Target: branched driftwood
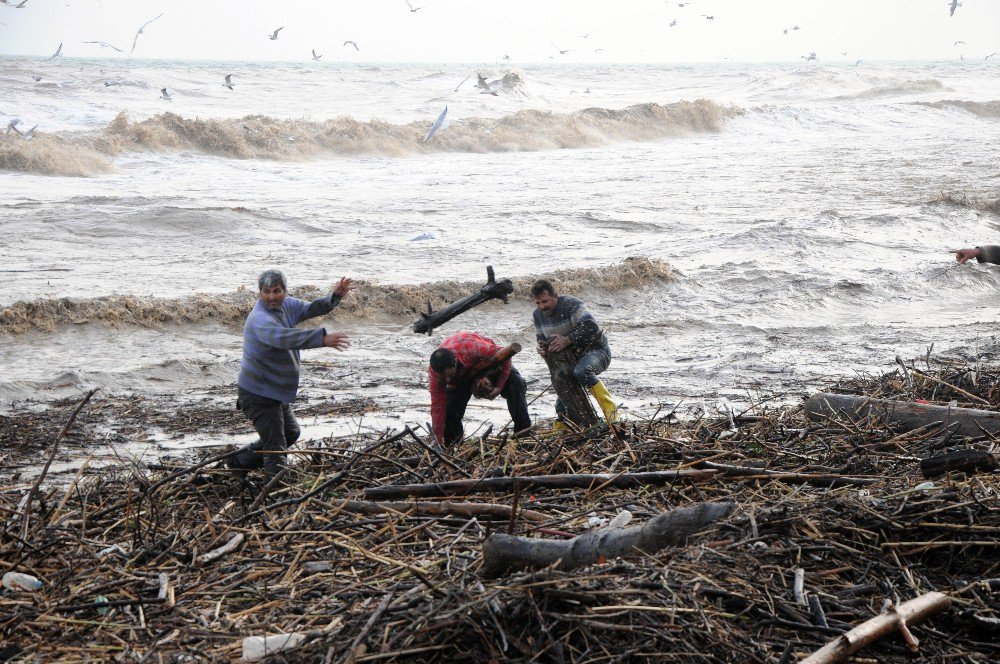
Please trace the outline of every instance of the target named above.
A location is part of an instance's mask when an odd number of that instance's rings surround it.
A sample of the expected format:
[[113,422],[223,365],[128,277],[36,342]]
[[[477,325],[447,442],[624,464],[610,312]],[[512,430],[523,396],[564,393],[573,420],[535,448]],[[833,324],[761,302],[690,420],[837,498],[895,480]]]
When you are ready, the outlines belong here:
[[805,659],[799,664],[832,664],[845,660],[852,654],[894,631],[899,631],[912,652],[917,652],[918,642],[906,625],[919,622],[950,607],[952,597],[938,592],[931,592],[893,607],[838,637]]
[[678,543],[709,525],[730,514],[735,507],[732,502],[705,503],[661,513],[643,525],[629,528],[596,530],[582,534],[570,540],[550,540],[513,536],[500,533],[493,533],[483,545],[483,575],[496,578],[512,570],[544,568],[557,563],[559,569],[571,569],[609,559],[647,553],[654,553],[664,548]]

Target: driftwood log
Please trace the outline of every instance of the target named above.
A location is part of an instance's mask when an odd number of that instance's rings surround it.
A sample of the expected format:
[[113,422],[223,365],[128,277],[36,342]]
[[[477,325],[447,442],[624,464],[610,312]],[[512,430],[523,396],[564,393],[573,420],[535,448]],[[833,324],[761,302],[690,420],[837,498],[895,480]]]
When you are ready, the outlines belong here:
[[550,540],[515,536],[493,532],[484,544],[482,574],[488,577],[497,577],[520,569],[540,569],[558,563],[558,568],[566,570],[615,558],[654,553],[666,547],[680,543],[690,536],[731,513],[735,507],[733,503],[720,502],[698,504],[661,513],[643,525],[627,528],[600,529],[588,532],[569,540]]
[[938,592],[931,592],[900,604],[852,629],[838,637],[805,659],[801,660],[800,664],[832,664],[845,660],[852,654],[894,631],[899,631],[912,652],[917,652],[919,642],[906,625],[919,622],[950,607],[952,597]]
[[556,353],[546,353],[545,360],[549,369],[553,388],[565,410],[564,418],[580,428],[586,428],[598,424],[600,420],[585,390],[575,379],[573,373],[577,360],[575,354],[568,348]]
[[985,450],[969,449],[962,449],[944,454],[924,459],[920,463],[920,468],[924,478],[934,478],[953,471],[962,472],[969,474],[991,471],[997,468],[997,459],[993,454]]
[[965,437],[975,437],[987,434],[995,435],[1000,433],[1000,412],[974,409],[867,398],[861,396],[820,393],[805,401],[805,412],[810,419],[820,420],[845,416],[853,421],[861,419],[874,418],[877,422],[894,425],[898,429],[908,431],[936,423],[940,423],[956,436]]
[[593,489],[608,487],[619,488],[637,488],[650,485],[661,485],[679,481],[702,481],[713,477],[718,471],[711,469],[684,469],[682,470],[613,474],[612,473],[501,477],[461,480],[425,484],[389,485],[364,489],[364,497],[374,500],[388,500],[406,497],[440,497],[452,495],[463,495],[496,491],[511,491],[515,489],[542,488],[570,488]]
[[413,327],[414,332],[431,334],[435,328],[470,309],[492,299],[501,299],[505,304],[514,289],[513,283],[508,279],[496,281],[493,266],[487,266],[487,282],[480,290],[461,299],[437,311],[433,311],[430,302],[427,303],[428,311],[421,314],[421,318],[414,322]]

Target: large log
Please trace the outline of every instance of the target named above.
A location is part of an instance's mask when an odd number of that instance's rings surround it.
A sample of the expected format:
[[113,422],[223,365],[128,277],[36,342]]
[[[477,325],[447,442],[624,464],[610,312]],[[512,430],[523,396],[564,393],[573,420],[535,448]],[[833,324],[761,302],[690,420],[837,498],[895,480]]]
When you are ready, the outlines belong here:
[[952,597],[938,592],[931,592],[898,605],[841,635],[805,659],[801,660],[800,664],[832,664],[845,660],[852,654],[894,631],[899,631],[912,652],[917,652],[918,641],[908,629],[908,625],[916,623],[950,607]]
[[974,437],[986,434],[994,435],[1000,433],[1000,412],[983,410],[877,399],[860,396],[820,393],[805,401],[805,412],[810,419],[820,420],[845,416],[854,421],[872,418],[881,424],[893,424],[898,430],[907,431],[939,422],[957,437]]
[[565,409],[564,418],[581,428],[586,428],[595,425],[600,421],[586,392],[575,379],[573,373],[577,360],[575,354],[568,348],[556,353],[548,352],[545,357],[550,373],[553,388]]
[[924,459],[919,463],[924,478],[932,478],[940,476],[952,471],[963,472],[969,474],[992,471],[997,467],[997,459],[993,454],[985,450],[969,449],[964,449]]
[[470,309],[491,299],[500,299],[507,304],[509,295],[514,291],[513,283],[508,279],[496,281],[492,265],[487,267],[488,281],[480,290],[461,299],[437,311],[433,311],[429,301],[427,313],[421,313],[421,318],[414,322],[413,327],[414,332],[431,334],[435,328]]
[[482,574],[488,577],[496,577],[519,569],[539,569],[558,563],[558,568],[566,570],[615,558],[654,553],[668,546],[674,545],[733,512],[734,503],[705,503],[661,513],[643,525],[629,528],[594,530],[568,540],[551,540],[513,536],[495,532],[484,542]]
[[696,470],[685,469],[681,470],[614,474],[610,473],[481,478],[425,484],[391,485],[366,488],[363,493],[367,499],[382,500],[409,497],[438,497],[498,491],[512,491],[516,488],[522,489],[537,488],[571,488],[594,489],[599,487],[628,488],[637,488],[650,485],[661,485],[683,480],[700,481],[713,477],[718,471],[710,469]]

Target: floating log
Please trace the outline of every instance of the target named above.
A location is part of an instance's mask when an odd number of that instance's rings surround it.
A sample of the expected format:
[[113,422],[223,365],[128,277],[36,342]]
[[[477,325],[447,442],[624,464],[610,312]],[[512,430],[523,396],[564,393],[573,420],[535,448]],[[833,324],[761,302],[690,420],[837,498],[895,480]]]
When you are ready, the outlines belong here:
[[820,393],[805,401],[805,412],[810,419],[817,420],[845,415],[852,420],[872,418],[883,424],[893,424],[896,428],[906,431],[939,422],[956,436],[973,437],[989,434],[994,435],[1000,433],[1000,412],[983,410],[877,399],[860,396]]
[[938,592],[931,592],[903,603],[865,622],[833,640],[825,646],[800,662],[800,664],[833,664],[847,659],[850,655],[867,646],[895,630],[900,631],[911,652],[917,652],[919,641],[912,635],[907,626],[921,621],[950,607],[952,597]]
[[371,499],[389,499],[407,497],[437,497],[499,491],[513,491],[517,486],[521,489],[532,488],[574,488],[591,489],[608,487],[619,488],[637,488],[650,485],[660,485],[683,480],[700,481],[713,477],[718,471],[712,469],[696,470],[681,470],[615,474],[609,473],[552,475],[512,477],[494,477],[425,484],[389,485],[364,489],[364,497]]
[[565,418],[580,428],[586,428],[596,425],[600,421],[592,404],[585,390],[576,380],[573,374],[574,369],[578,360],[572,351],[568,348],[556,353],[548,352],[545,357],[550,373],[553,388],[565,409]]
[[497,577],[515,570],[544,568],[554,564],[564,570],[615,558],[654,553],[668,546],[674,545],[733,512],[735,504],[728,502],[698,504],[661,513],[643,525],[629,528],[599,529],[582,534],[569,540],[550,540],[515,536],[493,532],[484,544],[482,574],[488,577]]
[[985,450],[969,449],[963,449],[932,457],[920,461],[920,468],[924,478],[932,478],[940,476],[952,471],[964,472],[968,474],[991,471],[997,468],[997,459],[993,454]]
[[507,304],[509,295],[514,291],[513,283],[508,279],[496,281],[493,266],[487,266],[488,282],[477,292],[469,295],[437,311],[433,311],[430,302],[428,302],[428,311],[421,314],[421,318],[414,322],[413,327],[414,332],[431,334],[435,328],[470,309],[492,299],[500,299]]

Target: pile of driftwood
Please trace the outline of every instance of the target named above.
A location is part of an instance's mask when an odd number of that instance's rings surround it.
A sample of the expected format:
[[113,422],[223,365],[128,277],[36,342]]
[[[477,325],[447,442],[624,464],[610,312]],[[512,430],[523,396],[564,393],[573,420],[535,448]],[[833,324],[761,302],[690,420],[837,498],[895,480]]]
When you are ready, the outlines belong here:
[[[300,444],[288,469],[261,500],[261,486],[222,470],[210,457],[190,466],[131,467],[76,477],[70,485],[48,488],[41,482],[5,487],[0,498],[0,570],[31,574],[44,583],[39,591],[11,590],[0,595],[0,657],[68,661],[226,661],[267,655],[273,661],[345,662],[414,660],[598,662],[625,659],[692,662],[834,662],[854,652],[868,662],[995,661],[1000,657],[1000,477],[989,465],[947,469],[928,481],[920,462],[964,449],[992,453],[990,435],[958,436],[947,421],[904,431],[878,411],[760,406],[746,412],[680,422],[668,415],[559,436],[541,431],[517,440],[505,432],[468,439],[456,448],[441,452],[421,430],[408,429],[361,441],[314,441]],[[836,393],[988,409],[1000,398],[1000,373],[940,366],[844,383]]]

